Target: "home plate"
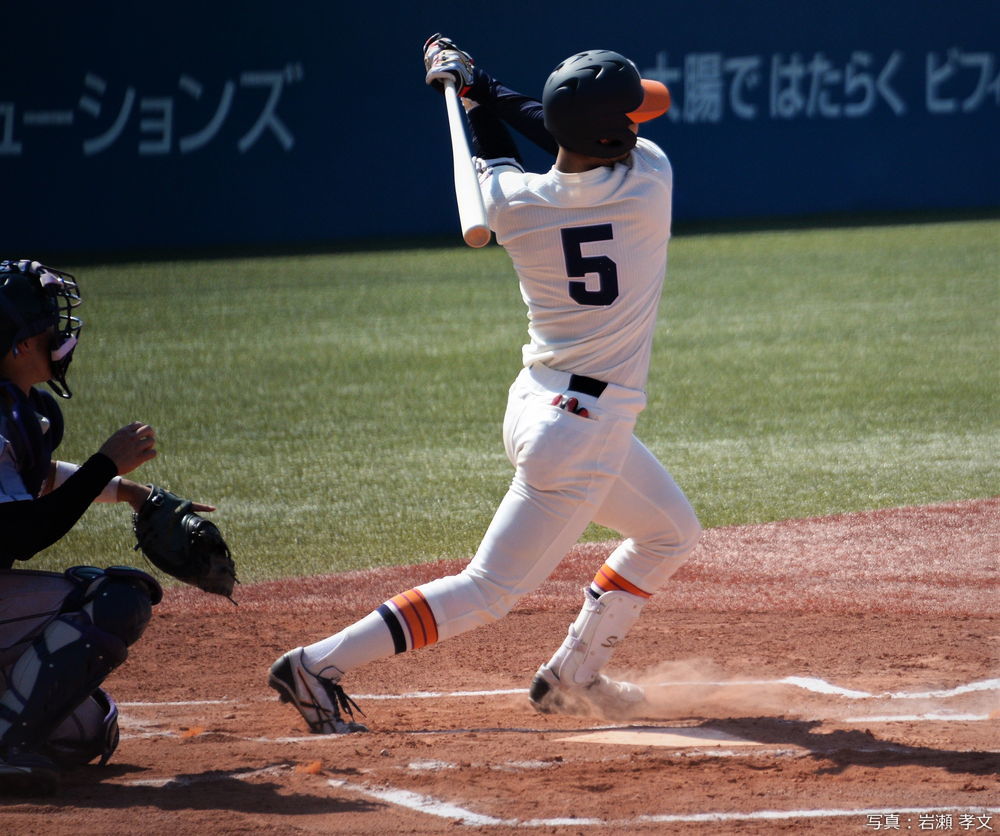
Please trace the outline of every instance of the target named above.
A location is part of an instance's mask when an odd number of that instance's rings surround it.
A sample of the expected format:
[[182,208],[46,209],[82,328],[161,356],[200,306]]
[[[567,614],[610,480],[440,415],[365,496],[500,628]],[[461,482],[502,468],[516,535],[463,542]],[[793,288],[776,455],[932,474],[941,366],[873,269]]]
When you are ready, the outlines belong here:
[[560,739],[567,742],[578,742],[669,747],[724,747],[761,745],[757,742],[733,736],[718,730],[705,728],[632,727],[628,728],[602,730]]

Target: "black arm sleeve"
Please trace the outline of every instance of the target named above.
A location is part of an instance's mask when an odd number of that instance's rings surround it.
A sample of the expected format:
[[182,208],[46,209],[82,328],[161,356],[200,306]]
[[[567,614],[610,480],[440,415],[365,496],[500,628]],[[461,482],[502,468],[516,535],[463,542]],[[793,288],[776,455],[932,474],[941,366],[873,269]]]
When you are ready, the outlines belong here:
[[37,499],[0,503],[0,568],[10,568],[15,560],[27,560],[63,537],[74,525],[111,479],[117,475],[117,467],[110,458],[100,452],[92,456],[56,490]]
[[469,126],[472,149],[475,156],[485,160],[504,158],[512,158],[523,163],[515,143],[505,125],[491,109],[479,105],[466,113],[467,121]]
[[[555,156],[558,152],[558,144],[544,126],[543,107],[539,101],[510,89],[478,67],[475,70],[474,82],[465,95],[480,104],[472,113],[484,107],[539,147]],[[514,156],[508,154],[498,156]]]

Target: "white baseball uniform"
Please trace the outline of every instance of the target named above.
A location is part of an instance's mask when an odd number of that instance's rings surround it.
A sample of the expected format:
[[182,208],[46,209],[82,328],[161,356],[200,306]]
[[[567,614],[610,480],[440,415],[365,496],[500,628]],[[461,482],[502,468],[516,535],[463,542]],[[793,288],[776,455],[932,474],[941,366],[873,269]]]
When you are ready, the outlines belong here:
[[[332,675],[395,652],[421,647],[502,617],[520,597],[540,586],[593,520],[625,536],[594,580],[604,590],[623,590],[647,599],[690,555],[701,531],[694,512],[672,477],[632,433],[637,417],[646,404],[645,386],[666,264],[671,217],[672,170],[666,155],[654,143],[641,139],[625,162],[577,173],[525,174],[515,160],[496,160],[481,164],[481,186],[491,227],[512,259],[528,311],[530,341],[523,347],[523,369],[511,386],[503,429],[504,444],[516,473],[473,559],[463,572],[423,584],[386,602],[380,609],[340,633],[306,648],[304,659],[313,673]],[[581,376],[591,379],[583,392],[570,388]]]

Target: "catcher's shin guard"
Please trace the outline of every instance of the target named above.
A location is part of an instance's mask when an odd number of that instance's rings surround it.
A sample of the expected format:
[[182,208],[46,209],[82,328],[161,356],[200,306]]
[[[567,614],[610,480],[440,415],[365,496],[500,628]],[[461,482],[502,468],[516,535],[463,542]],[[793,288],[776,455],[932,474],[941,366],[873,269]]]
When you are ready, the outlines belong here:
[[[316,676],[306,669],[302,661],[303,649],[297,648],[281,656],[271,667],[268,682],[269,686],[277,691],[282,702],[291,702],[304,718],[311,732],[317,734],[343,734],[368,731],[367,727],[354,721],[354,708],[363,713],[345,693],[339,683],[329,678]],[[351,718],[348,722],[343,718],[342,710]]]
[[62,722],[71,712],[92,694],[108,674],[128,658],[127,647],[121,639],[94,626],[83,614],[62,614],[51,623],[15,663],[8,677],[8,687],[0,698],[0,749],[33,749],[39,746]]
[[120,736],[117,705],[108,693],[99,687],[69,714],[45,741],[40,751],[61,767],[72,768],[99,759],[99,765],[104,766],[117,748]]
[[639,686],[610,679],[600,673],[616,647],[640,615],[645,599],[622,591],[606,592],[596,599],[587,590],[581,611],[569,629],[565,640],[550,660],[536,673],[529,690],[529,699],[540,712],[587,713],[587,704],[606,714],[627,714],[643,702],[644,694]]

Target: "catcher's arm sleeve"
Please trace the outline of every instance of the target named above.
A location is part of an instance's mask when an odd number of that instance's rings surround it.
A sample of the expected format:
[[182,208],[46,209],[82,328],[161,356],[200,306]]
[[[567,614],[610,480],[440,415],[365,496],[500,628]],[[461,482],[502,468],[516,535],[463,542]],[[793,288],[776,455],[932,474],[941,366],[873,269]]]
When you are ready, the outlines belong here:
[[[72,475],[79,470],[79,466],[68,462],[56,461],[50,487],[45,488],[42,493],[48,493],[60,487]],[[118,502],[119,487],[122,482],[122,476],[114,476],[96,497],[94,501],[105,503],[113,503]]]
[[26,560],[59,540],[71,529],[102,490],[117,474],[117,467],[111,459],[103,454],[95,453],[57,489],[37,499],[0,503],[0,530],[4,531],[0,550],[0,568],[9,568],[15,560]]

